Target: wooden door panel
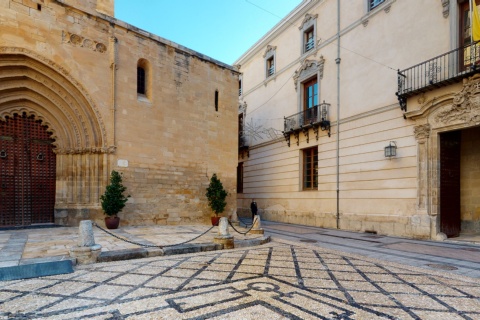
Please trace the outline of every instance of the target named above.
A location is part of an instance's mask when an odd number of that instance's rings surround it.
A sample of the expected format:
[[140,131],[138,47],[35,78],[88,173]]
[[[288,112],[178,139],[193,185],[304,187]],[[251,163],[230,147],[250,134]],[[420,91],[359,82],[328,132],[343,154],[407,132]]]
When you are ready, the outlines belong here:
[[0,226],[10,226],[29,225],[39,223],[50,223],[54,221],[56,158],[52,148],[52,142],[46,129],[40,122],[31,117],[15,115],[14,119],[10,117],[6,122],[0,123]]
[[460,161],[461,131],[447,132],[440,135],[440,230],[449,237],[457,237],[460,233]]

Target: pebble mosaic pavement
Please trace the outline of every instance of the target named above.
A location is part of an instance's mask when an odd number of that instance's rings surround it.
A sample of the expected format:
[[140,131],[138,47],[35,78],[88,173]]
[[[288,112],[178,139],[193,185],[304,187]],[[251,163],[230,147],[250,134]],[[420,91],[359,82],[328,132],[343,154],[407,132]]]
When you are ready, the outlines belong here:
[[76,267],[75,273],[34,279],[0,282],[0,319],[346,319],[480,319],[480,280],[370,259],[365,257],[284,241],[248,248],[96,264]]

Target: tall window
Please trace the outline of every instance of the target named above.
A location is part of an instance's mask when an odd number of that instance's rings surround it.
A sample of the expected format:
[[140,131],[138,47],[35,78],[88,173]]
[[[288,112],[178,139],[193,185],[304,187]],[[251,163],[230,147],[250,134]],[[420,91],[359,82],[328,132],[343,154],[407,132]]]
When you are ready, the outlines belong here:
[[275,64],[276,46],[267,45],[266,51],[265,52],[263,56],[265,60],[265,74],[266,78],[268,78],[275,74]]
[[239,82],[239,96],[241,96],[243,92],[242,91],[242,79],[240,79]]
[[369,10],[372,10],[373,9],[382,3],[386,1],[384,0],[369,0]]
[[272,76],[275,72],[275,69],[274,56],[272,56],[266,60],[266,77]]
[[318,190],[318,147],[314,147],[312,148],[304,149],[303,152],[303,190]]
[[316,20],[318,17],[317,13],[314,15],[307,13],[299,28],[301,31],[301,53],[303,54],[312,50],[316,48],[316,40],[317,36],[316,29]]
[[243,193],[243,162],[239,162],[237,168],[237,193]]
[[317,77],[310,79],[303,84],[304,94],[304,107],[303,105],[304,113],[304,119],[303,124],[308,124],[312,122],[316,122],[318,113],[318,86]]
[[139,59],[137,63],[137,98],[142,99],[151,99],[151,91],[149,86],[150,78],[150,69],[148,60],[143,59]]
[[214,104],[215,102],[215,110],[218,111],[218,105],[219,97],[219,93],[217,89],[215,92]]
[[[464,1],[460,6],[460,21],[459,19],[460,40],[459,47],[467,46],[472,44],[471,27],[471,17],[470,12],[469,1]],[[476,50],[476,57],[472,56],[472,47],[467,47],[462,51],[460,51],[461,70],[465,70],[469,66],[475,61],[480,59],[480,54],[479,50]],[[480,0],[475,0],[477,1],[473,1],[477,7],[478,11],[480,8]],[[478,49],[478,45],[474,47]]]
[[304,37],[304,52],[310,51],[310,50],[314,49],[315,45],[314,36],[314,28],[313,26],[306,31],[305,30]]
[[146,73],[144,68],[140,66],[137,66],[137,93],[140,94],[145,95],[146,93]]

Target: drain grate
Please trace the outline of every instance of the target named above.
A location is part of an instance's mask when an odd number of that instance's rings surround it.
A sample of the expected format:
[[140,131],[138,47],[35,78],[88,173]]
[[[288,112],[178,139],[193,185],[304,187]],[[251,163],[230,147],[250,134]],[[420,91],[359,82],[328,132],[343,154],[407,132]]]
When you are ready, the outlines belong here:
[[446,270],[457,270],[458,268],[453,266],[442,264],[427,264],[427,266],[435,269]]
[[307,239],[300,239],[301,242],[312,243],[317,243],[317,240]]

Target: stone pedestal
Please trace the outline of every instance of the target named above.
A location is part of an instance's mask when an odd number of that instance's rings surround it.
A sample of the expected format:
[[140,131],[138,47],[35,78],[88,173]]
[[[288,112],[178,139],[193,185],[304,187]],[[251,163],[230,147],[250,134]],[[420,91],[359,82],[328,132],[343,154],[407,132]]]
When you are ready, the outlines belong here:
[[89,264],[96,263],[97,259],[101,252],[101,245],[95,244],[92,225],[92,220],[82,220],[79,225],[79,239],[76,246],[71,247],[69,252],[71,257],[76,259],[78,264]]
[[233,210],[233,212],[231,216],[230,221],[232,224],[233,225],[238,226],[239,224],[238,216],[236,210]]
[[264,234],[264,230],[265,229],[261,228],[261,222],[260,215],[255,215],[253,226],[251,230],[248,232],[251,234]]
[[230,249],[234,248],[234,238],[233,236],[229,234],[228,227],[228,219],[225,217],[221,217],[220,220],[218,228],[218,235],[214,237],[214,243],[218,244],[222,244],[224,249]]

